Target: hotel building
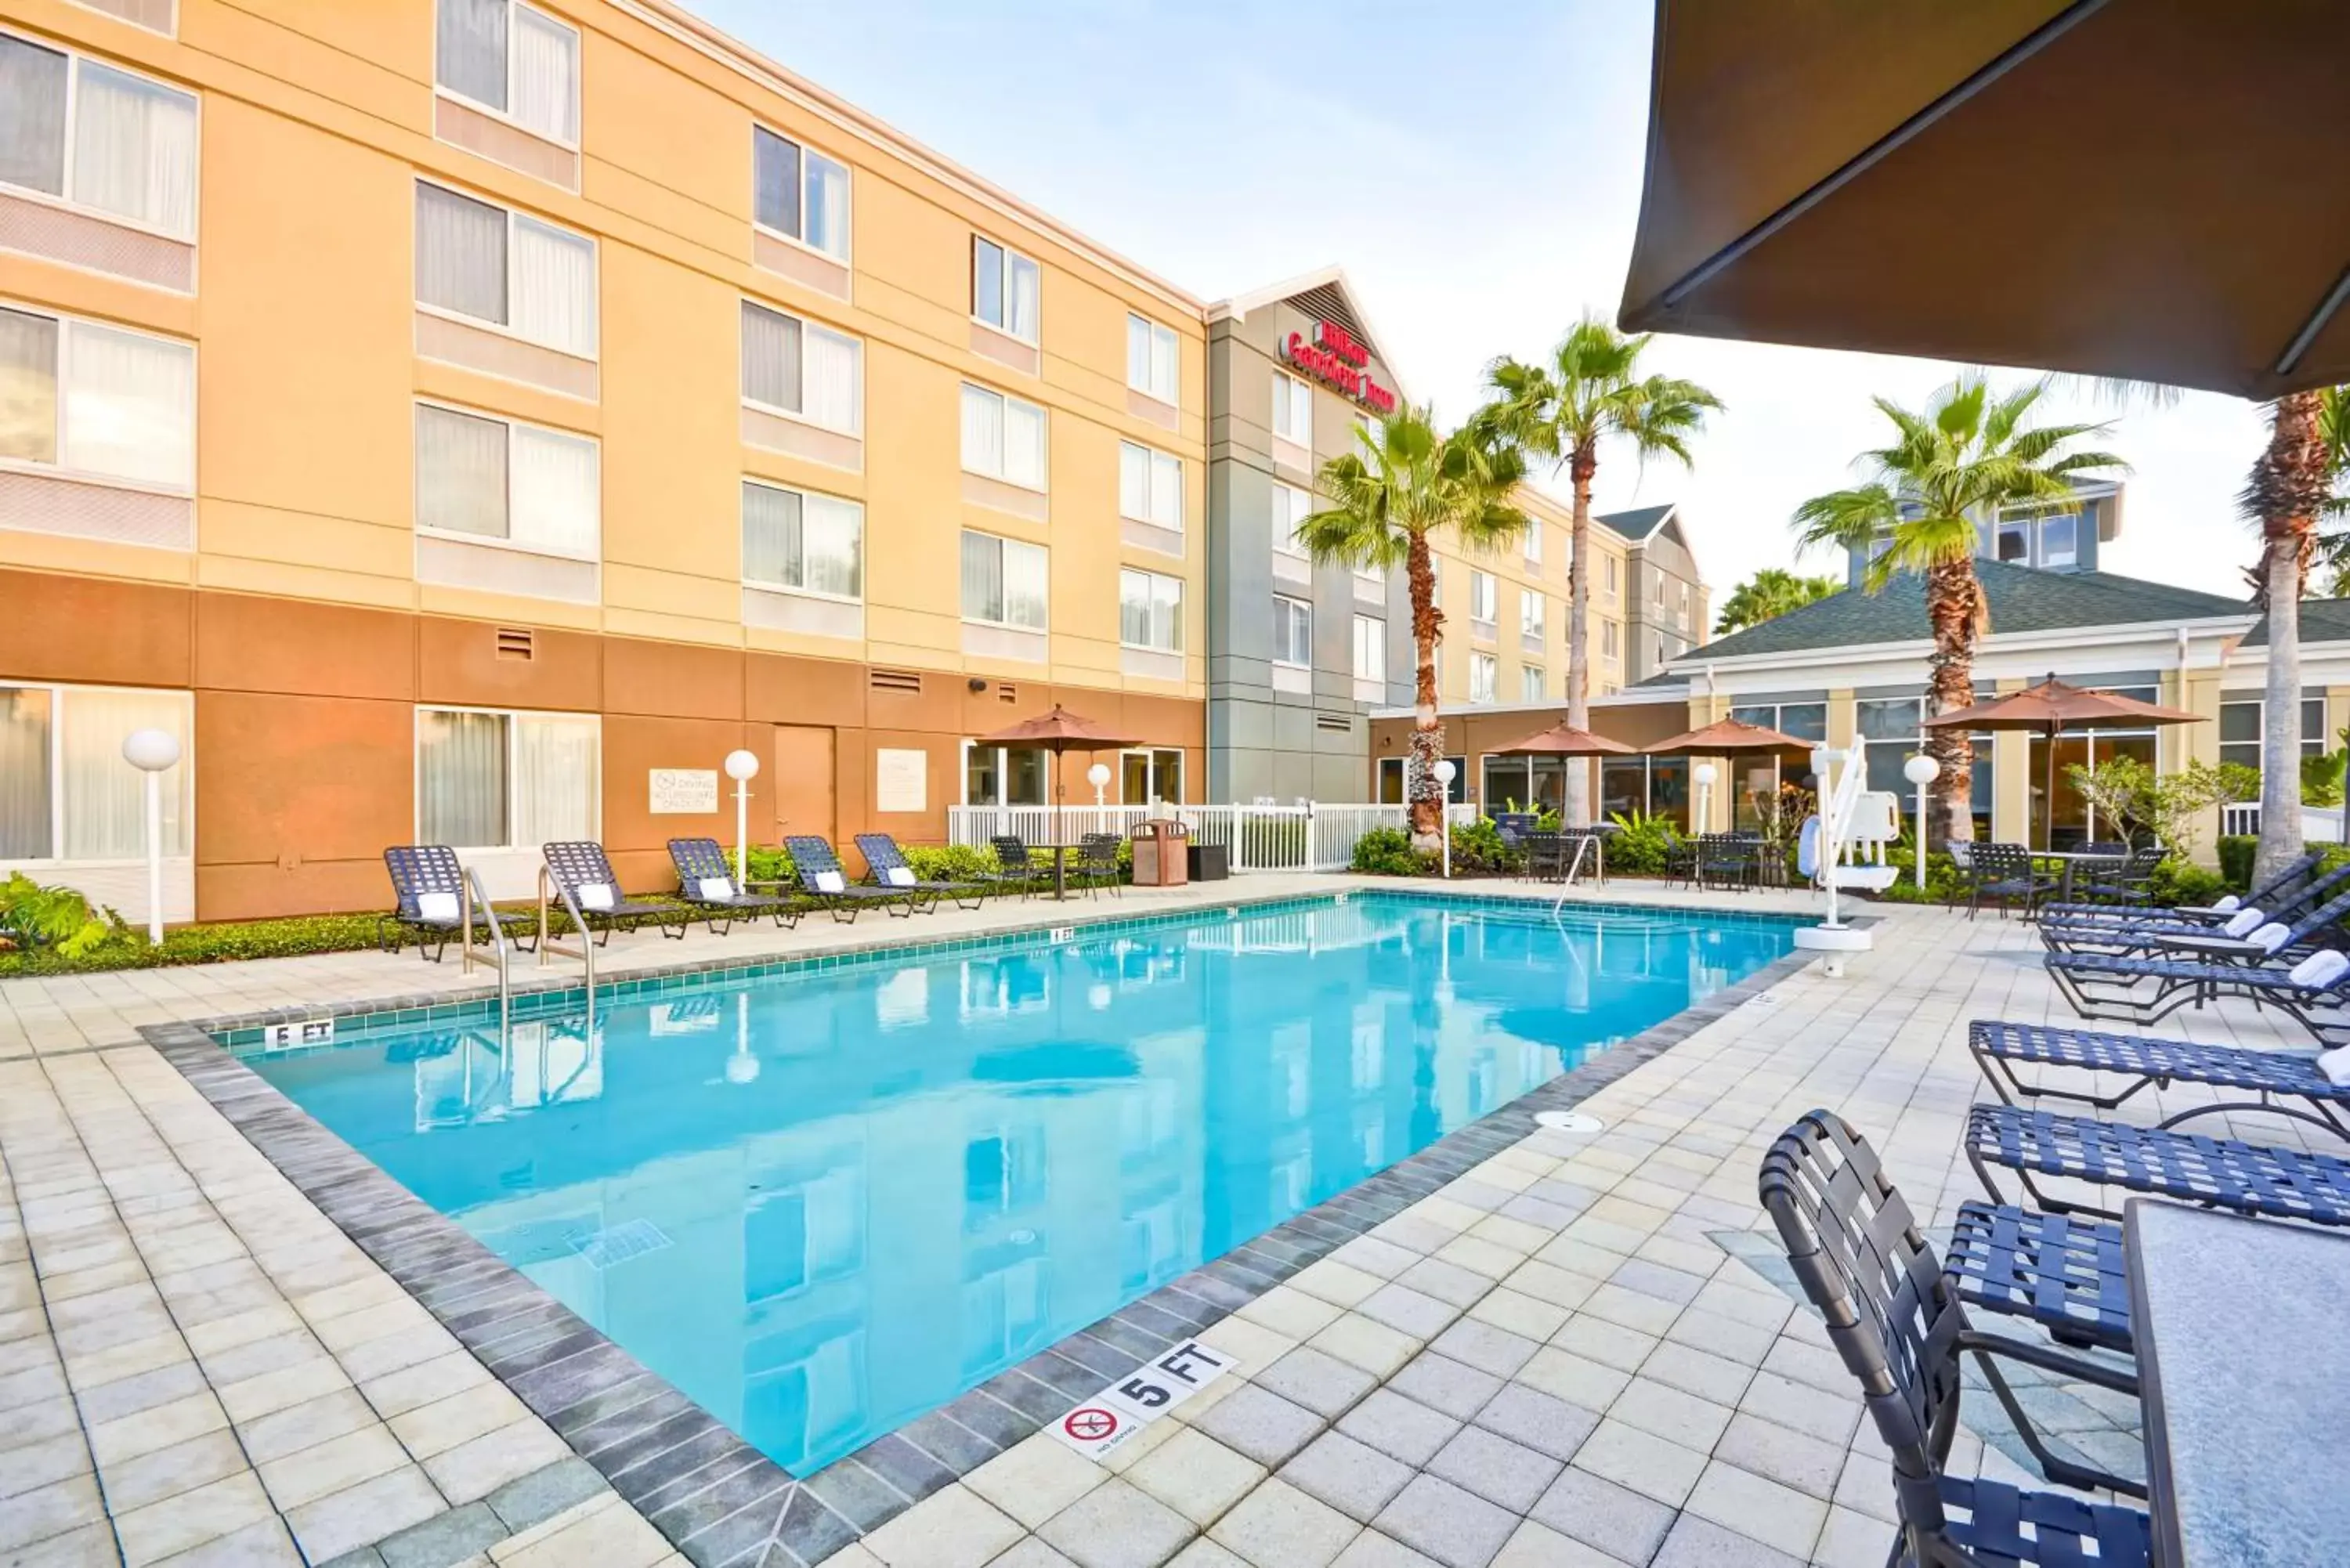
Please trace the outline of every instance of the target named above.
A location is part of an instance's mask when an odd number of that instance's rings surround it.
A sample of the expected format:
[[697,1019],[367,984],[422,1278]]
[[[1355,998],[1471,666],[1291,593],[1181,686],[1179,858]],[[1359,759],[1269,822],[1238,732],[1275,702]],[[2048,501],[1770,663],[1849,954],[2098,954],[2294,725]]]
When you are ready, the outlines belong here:
[[140,780],[119,755],[130,731],[158,726],[181,737],[185,759],[165,777],[168,919],[380,907],[385,845],[453,843],[503,896],[528,892],[542,840],[600,837],[632,888],[664,884],[668,836],[732,833],[716,769],[736,746],[758,755],[752,831],[941,837],[949,803],[1048,799],[1049,759],[972,743],[1057,699],[1143,742],[1117,762],[1112,798],[1199,798],[1206,769],[1208,335],[1205,305],[660,0],[414,0],[253,7],[206,0],[10,0],[0,36],[0,867],[79,885],[133,919],[144,915]]

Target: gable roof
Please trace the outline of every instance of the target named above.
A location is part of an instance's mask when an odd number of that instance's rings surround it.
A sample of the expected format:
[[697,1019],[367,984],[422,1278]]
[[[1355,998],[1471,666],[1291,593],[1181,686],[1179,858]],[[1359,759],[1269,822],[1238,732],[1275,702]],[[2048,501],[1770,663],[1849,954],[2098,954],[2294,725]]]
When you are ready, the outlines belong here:
[[[1973,563],[1988,600],[1991,635],[2251,616],[2252,612],[2242,600],[2107,573],[2058,573],[1979,558]],[[1921,575],[1899,572],[1876,596],[1850,588],[1688,651],[1673,662],[1685,666],[1719,659],[1928,639],[1931,635]]]
[[1635,544],[1646,544],[1673,517],[1677,510],[1678,502],[1595,515],[1594,521],[1606,525]]
[[[2299,606],[2300,635],[2303,644],[2350,642],[2350,599],[2335,598],[2332,599],[2303,599]],[[2269,620],[2264,613],[2239,646],[2250,648],[2266,646]]]
[[1383,337],[1372,327],[1358,294],[1341,265],[1332,265],[1214,303],[1206,308],[1206,319],[1211,323],[1224,319],[1244,319],[1253,311],[1282,301],[1295,301],[1304,310],[1345,327],[1379,360],[1402,401],[1411,401],[1404,389],[1402,374],[1393,356],[1385,349]]

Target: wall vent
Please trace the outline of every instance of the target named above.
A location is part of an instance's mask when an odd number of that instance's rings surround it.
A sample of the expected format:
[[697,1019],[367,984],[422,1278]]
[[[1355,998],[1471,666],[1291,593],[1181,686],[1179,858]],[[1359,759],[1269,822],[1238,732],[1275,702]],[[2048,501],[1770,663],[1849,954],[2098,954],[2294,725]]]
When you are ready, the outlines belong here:
[[499,628],[495,634],[495,655],[501,659],[528,661],[534,658],[534,632],[527,628]]
[[922,689],[921,676],[917,672],[875,669],[870,673],[869,683],[872,690],[919,694]]
[[1315,716],[1316,728],[1322,731],[1344,733],[1352,732],[1353,722],[1348,715],[1317,712]]
[[1007,704],[1018,702],[1018,688],[1009,683],[999,684],[998,692],[999,700]]

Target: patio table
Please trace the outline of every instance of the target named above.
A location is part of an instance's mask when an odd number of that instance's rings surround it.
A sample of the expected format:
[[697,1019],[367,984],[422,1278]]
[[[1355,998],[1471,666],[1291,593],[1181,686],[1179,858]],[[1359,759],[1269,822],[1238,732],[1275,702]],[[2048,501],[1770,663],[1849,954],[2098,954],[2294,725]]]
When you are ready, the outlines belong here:
[[2160,1568],[2289,1568],[2350,1562],[2350,1488],[2343,1484],[2343,1409],[2350,1398],[2350,1365],[2338,1352],[2342,1302],[2350,1299],[2350,1238],[2294,1225],[2237,1217],[2158,1200],[2134,1199],[2125,1215],[2127,1278],[2143,1398],[2155,1563]]
[[2126,857],[2117,857],[2106,852],[2031,850],[2031,857],[2036,861],[2055,861],[2061,863],[2061,885],[2058,898],[2061,902],[2073,902],[2075,868],[2079,866],[2104,864],[2118,868],[2126,864]]
[[1083,850],[1083,844],[1030,843],[1026,847],[1031,855],[1045,855],[1052,857],[1053,865],[1054,897],[1056,901],[1066,901],[1066,879],[1067,857]]

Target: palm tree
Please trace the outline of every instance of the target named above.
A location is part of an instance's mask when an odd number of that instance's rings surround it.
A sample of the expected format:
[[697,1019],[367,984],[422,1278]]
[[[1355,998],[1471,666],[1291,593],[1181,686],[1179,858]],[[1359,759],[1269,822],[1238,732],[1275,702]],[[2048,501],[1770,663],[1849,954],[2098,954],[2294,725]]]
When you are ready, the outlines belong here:
[[1722,635],[1767,621],[1843,590],[1846,583],[1832,576],[1800,576],[1785,568],[1767,567],[1757,570],[1747,581],[1739,585],[1726,598],[1717,618],[1715,634]]
[[[1933,639],[1928,700],[1933,714],[1962,710],[1972,702],[1972,661],[1976,640],[1988,623],[1987,606],[1972,563],[1979,548],[1979,524],[2007,506],[2066,503],[2072,495],[2070,480],[2099,470],[2126,472],[2127,466],[2107,452],[2066,451],[2076,440],[2105,433],[2105,424],[2031,427],[2030,412],[2048,388],[2043,380],[1996,398],[1981,374],[1970,372],[1936,393],[1921,414],[1880,397],[1873,400],[1898,432],[1893,445],[1860,454],[1863,484],[1806,500],[1792,519],[1800,544],[1871,552],[1862,587],[1873,595],[1898,571],[1921,574]],[[1929,729],[1926,751],[1939,764],[1936,818],[1929,836],[1936,842],[1971,840],[1971,745],[1962,729]]]
[[1407,571],[1416,663],[1416,717],[1408,787],[1415,846],[1432,853],[1441,846],[1443,791],[1435,771],[1443,755],[1435,664],[1443,618],[1435,607],[1430,534],[1448,528],[1469,548],[1496,548],[1520,539],[1530,520],[1507,501],[1524,473],[1519,452],[1471,426],[1440,435],[1429,407],[1401,409],[1373,430],[1357,427],[1359,451],[1331,458],[1320,470],[1317,490],[1329,505],[1303,518],[1295,535],[1315,560],[1388,570],[1400,564]]
[[[1559,342],[1548,363],[1528,364],[1505,357],[1487,369],[1492,399],[1472,421],[1501,439],[1567,471],[1573,500],[1567,648],[1567,723],[1587,728],[1588,675],[1586,650],[1591,492],[1602,443],[1612,436],[1625,438],[1642,460],[1661,456],[1690,466],[1689,439],[1702,430],[1705,413],[1723,406],[1712,393],[1691,381],[1658,375],[1638,376],[1639,361],[1652,337],[1625,337],[1597,316],[1587,315]],[[1570,821],[1586,820],[1586,774],[1578,767],[1568,774],[1567,806]]]

